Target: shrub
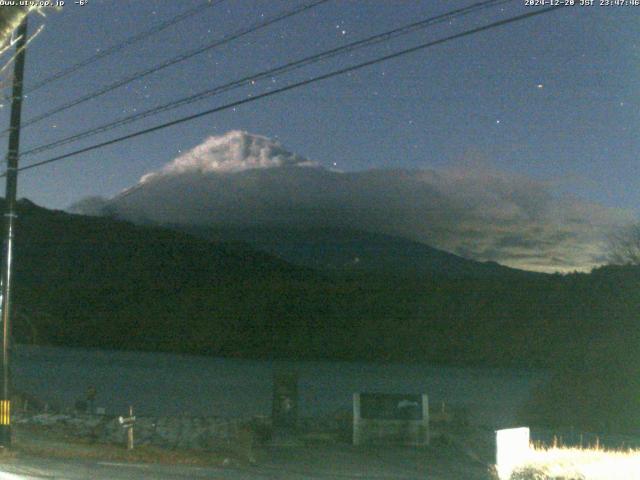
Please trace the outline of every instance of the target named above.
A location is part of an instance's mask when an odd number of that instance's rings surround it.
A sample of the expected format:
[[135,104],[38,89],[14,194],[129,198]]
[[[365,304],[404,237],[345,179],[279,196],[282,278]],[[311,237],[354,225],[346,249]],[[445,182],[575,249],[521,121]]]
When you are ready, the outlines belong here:
[[574,427],[584,431],[608,433],[636,433],[640,428],[640,348],[633,334],[625,337],[618,333],[603,339],[595,340],[584,348],[580,354],[567,359],[564,363],[558,364],[550,381],[535,391],[531,399],[522,412],[521,419],[532,426],[546,426],[555,428]]

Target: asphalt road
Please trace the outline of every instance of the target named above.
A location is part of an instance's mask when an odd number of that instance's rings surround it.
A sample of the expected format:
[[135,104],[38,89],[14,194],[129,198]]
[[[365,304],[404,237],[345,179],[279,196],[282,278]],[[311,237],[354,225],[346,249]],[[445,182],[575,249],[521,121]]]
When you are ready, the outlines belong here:
[[273,479],[292,480],[313,479],[324,480],[332,479],[347,480],[351,479],[394,480],[460,480],[484,480],[489,478],[486,466],[462,457],[459,453],[446,447],[423,449],[381,447],[364,449],[341,445],[337,446],[276,448],[265,452],[265,460],[256,466],[199,467],[90,461],[86,460],[66,460],[25,457],[11,460],[0,466],[0,480],[85,480],[89,479],[96,480],[185,480],[189,479],[256,480]]

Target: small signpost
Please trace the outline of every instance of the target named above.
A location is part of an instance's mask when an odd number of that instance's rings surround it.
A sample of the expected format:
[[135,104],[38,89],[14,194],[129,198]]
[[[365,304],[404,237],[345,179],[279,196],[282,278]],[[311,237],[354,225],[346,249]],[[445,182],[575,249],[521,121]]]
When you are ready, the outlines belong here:
[[97,391],[95,387],[93,386],[89,386],[86,393],[88,412],[90,414],[94,414],[96,413],[95,408],[95,400],[97,395]]
[[136,418],[133,414],[133,408],[131,405],[129,408],[129,416],[127,417],[120,416],[118,419],[123,428],[127,429],[127,450],[134,450],[134,426]]
[[274,430],[287,430],[291,431],[295,430],[297,426],[298,410],[298,378],[296,374],[290,373],[274,373],[273,388],[272,419]]

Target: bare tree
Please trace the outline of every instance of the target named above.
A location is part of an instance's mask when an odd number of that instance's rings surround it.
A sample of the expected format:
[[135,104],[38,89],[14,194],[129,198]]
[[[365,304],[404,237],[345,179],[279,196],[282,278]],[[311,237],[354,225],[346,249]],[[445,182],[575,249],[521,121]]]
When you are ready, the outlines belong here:
[[635,224],[625,228],[621,231],[611,236],[609,240],[609,263],[617,265],[640,265],[640,224]]

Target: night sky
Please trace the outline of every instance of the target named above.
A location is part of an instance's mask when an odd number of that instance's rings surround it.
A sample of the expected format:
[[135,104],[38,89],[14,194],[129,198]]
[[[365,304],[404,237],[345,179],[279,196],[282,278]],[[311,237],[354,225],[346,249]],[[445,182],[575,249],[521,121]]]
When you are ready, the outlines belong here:
[[[640,79],[640,7],[606,6],[567,8],[468,37],[200,119],[21,174],[18,194],[48,208],[65,208],[87,196],[112,197],[211,136],[238,129],[271,138],[297,154],[328,168],[349,172],[373,169],[482,169],[541,183],[564,201],[596,206],[621,218],[634,218],[640,204],[638,153],[640,149],[640,98],[637,89]],[[146,109],[268,68],[475,2],[463,1],[356,1],[334,0],[123,87],[23,130],[22,151],[141,110]],[[26,97],[23,113],[24,121],[72,99],[303,2],[228,0],[134,46],[91,65]],[[90,0],[82,8],[71,1],[59,12],[49,12],[45,18],[31,15],[30,32],[44,23],[44,31],[32,42],[27,55],[25,87],[203,2],[158,0]],[[21,166],[136,130],[282,86],[288,83],[538,8],[525,6],[524,0],[516,0],[370,48],[181,108],[41,155],[21,158]],[[5,104],[3,120],[6,126],[8,108]]]

